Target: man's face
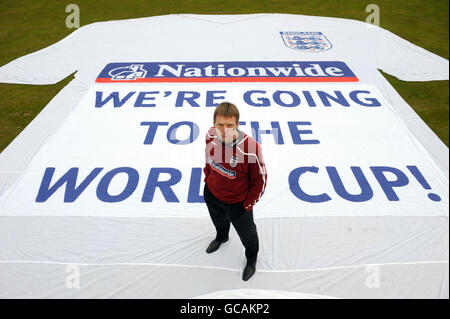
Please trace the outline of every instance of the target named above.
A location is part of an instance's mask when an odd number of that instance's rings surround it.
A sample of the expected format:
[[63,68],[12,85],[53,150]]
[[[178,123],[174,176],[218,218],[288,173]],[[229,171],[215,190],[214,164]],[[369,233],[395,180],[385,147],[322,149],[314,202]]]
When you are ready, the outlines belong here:
[[235,116],[229,117],[222,116],[217,114],[216,118],[216,122],[215,120],[214,126],[216,129],[217,133],[220,137],[225,143],[231,143],[234,139],[235,134],[236,136],[236,129],[239,125],[236,120]]

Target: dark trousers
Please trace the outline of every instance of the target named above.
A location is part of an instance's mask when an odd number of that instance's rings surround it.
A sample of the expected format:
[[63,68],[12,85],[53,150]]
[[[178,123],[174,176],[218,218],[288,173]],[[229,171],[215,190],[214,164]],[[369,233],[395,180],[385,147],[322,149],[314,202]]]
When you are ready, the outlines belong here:
[[230,220],[233,225],[245,249],[245,253],[248,263],[255,263],[257,259],[257,255],[259,250],[259,244],[256,225],[255,225],[253,217],[253,210],[246,212],[243,206],[243,202],[233,203],[224,203],[217,199],[210,191],[206,183],[205,182],[204,193],[204,199],[209,211],[210,216],[217,232],[216,239],[220,241],[227,239],[230,227]]

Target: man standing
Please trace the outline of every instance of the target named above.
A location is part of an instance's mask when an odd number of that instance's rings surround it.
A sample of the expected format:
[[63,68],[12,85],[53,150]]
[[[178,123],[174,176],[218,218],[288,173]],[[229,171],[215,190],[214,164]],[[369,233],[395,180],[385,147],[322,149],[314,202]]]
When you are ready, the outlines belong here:
[[238,128],[239,124],[239,112],[235,104],[224,102],[216,107],[213,119],[214,126],[209,129],[206,135],[205,162],[204,172],[205,176],[204,199],[217,232],[216,237],[209,245],[205,252],[211,253],[217,250],[221,244],[227,241],[231,222],[236,230],[245,249],[247,263],[242,278],[246,281],[256,272],[256,264],[259,245],[257,230],[253,217],[253,207],[259,200],[264,193],[267,182],[267,174],[263,158],[261,146],[252,138]]

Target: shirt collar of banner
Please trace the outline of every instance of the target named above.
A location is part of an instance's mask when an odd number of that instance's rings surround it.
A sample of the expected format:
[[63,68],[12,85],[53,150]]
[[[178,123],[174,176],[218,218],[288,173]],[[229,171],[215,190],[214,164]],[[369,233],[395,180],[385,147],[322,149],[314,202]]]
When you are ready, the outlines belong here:
[[242,140],[243,136],[243,132],[237,128],[236,129],[238,132],[239,133],[236,139],[230,143],[226,143],[221,139],[220,135],[217,135],[218,140],[222,142],[222,144],[226,145],[227,146],[233,147],[235,146]]

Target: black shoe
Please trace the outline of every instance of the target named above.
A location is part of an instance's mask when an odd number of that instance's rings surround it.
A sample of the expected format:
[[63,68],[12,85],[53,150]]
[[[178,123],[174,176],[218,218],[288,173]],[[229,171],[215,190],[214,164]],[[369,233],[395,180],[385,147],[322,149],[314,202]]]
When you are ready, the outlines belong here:
[[249,280],[252,277],[256,270],[256,263],[252,263],[254,264],[247,264],[243,272],[243,274],[242,279],[245,281]]
[[211,242],[206,250],[206,251],[208,254],[213,252],[217,250],[220,246],[221,244],[226,242],[227,240],[228,242],[228,238],[222,241],[218,241],[220,240],[215,239]]

